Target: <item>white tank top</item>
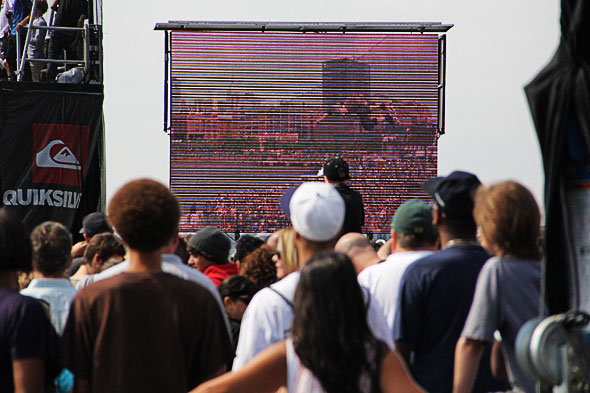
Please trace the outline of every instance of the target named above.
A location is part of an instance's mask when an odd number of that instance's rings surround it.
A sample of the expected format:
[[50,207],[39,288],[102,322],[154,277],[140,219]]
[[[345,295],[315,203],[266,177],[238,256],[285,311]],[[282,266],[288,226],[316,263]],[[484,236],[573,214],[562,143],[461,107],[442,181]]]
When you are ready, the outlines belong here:
[[305,367],[300,361],[294,349],[293,342],[290,338],[286,342],[287,375],[287,389],[288,393],[325,393],[320,383],[310,370]]
[[[302,364],[294,349],[292,338],[286,339],[287,380],[287,393],[326,393],[322,387],[320,381],[315,377],[313,373]],[[361,375],[359,386],[360,387],[359,392],[365,393],[371,391],[371,380],[368,374],[365,373]]]

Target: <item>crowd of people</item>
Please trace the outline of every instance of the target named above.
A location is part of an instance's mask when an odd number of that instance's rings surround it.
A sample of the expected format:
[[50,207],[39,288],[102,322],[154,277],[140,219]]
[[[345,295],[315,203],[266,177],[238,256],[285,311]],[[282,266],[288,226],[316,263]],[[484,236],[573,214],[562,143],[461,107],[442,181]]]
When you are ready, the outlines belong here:
[[[44,59],[58,59],[79,60],[83,58],[82,39],[82,31],[55,30],[48,34],[47,26],[51,25],[58,28],[82,28],[89,13],[87,0],[53,0],[50,6],[46,0],[35,0],[35,13],[33,14],[33,4],[31,0],[3,0],[0,15],[0,80],[16,81],[19,73],[17,55],[24,52],[26,60],[20,80],[36,82],[44,81],[49,82],[55,81],[59,71],[58,64],[43,62]],[[51,14],[48,21],[45,15],[50,8]],[[29,36],[28,45],[25,49],[27,36]]]
[[[474,174],[456,171],[447,176],[428,179],[422,186],[432,201],[410,199],[401,204],[389,220],[390,240],[377,251],[351,219],[351,202],[333,182],[304,182],[282,204],[288,225],[269,236],[241,236],[233,250],[229,237],[216,226],[206,226],[187,237],[179,236],[180,205],[175,195],[164,185],[149,179],[134,180],[118,190],[109,203],[107,212],[90,214],[83,220],[83,241],[72,245],[72,234],[61,223],[44,222],[29,234],[7,208],[0,209],[0,392],[277,392],[420,392],[449,393],[509,391],[535,392],[534,382],[516,363],[515,340],[519,327],[540,312],[540,212],[532,194],[513,180],[484,186]],[[341,161],[331,166],[342,173]],[[22,279],[32,269],[32,280]]]

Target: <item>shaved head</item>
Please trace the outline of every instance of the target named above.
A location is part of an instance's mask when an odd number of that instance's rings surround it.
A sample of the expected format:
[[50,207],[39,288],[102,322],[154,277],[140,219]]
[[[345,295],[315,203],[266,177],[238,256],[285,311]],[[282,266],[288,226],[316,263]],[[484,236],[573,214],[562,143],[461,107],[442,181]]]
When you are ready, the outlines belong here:
[[354,253],[353,249],[358,248],[363,249],[368,247],[372,249],[370,243],[367,238],[363,235],[359,233],[352,232],[344,235],[339,239],[335,246],[335,251],[346,254]]
[[358,275],[358,273],[367,267],[377,263],[381,260],[380,259],[375,252],[368,239],[363,235],[359,233],[347,233],[339,239],[335,246],[335,251],[346,254],[352,261]]

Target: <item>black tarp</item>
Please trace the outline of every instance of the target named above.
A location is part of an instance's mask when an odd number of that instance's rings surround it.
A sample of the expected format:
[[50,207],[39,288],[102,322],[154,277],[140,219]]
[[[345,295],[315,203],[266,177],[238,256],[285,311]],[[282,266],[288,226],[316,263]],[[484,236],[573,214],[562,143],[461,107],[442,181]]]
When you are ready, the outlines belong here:
[[100,209],[102,191],[101,170],[103,163],[103,115],[102,111],[103,97],[102,86],[17,83],[0,83],[0,176],[1,204],[16,213],[30,230],[41,222],[49,220],[60,222],[75,233],[81,226],[82,216]]
[[545,233],[543,271],[543,295],[551,314],[565,312],[573,306],[572,301],[578,294],[576,275],[577,270],[573,247],[571,229],[566,196],[566,169],[573,159],[567,147],[571,140],[573,132],[579,146],[585,153],[587,159],[590,152],[590,2],[583,0],[561,0],[561,40],[556,53],[550,62],[525,89],[542,152],[545,176]]

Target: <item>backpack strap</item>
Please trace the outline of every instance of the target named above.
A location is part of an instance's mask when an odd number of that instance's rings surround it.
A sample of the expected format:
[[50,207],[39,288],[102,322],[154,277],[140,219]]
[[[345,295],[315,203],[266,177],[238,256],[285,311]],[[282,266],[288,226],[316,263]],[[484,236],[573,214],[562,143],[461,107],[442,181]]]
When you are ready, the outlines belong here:
[[270,286],[268,288],[272,291],[276,293],[278,295],[292,308],[293,308],[293,304],[288,298],[278,291]]

